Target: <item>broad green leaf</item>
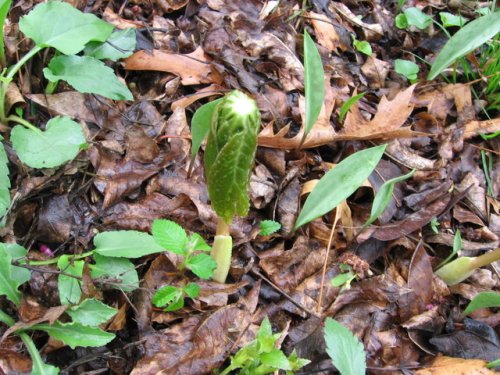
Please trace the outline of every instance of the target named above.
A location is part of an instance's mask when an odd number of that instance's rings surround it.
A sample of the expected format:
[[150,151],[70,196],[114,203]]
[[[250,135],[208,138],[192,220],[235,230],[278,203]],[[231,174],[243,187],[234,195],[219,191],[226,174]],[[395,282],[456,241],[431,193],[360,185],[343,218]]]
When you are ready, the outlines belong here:
[[260,128],[260,113],[255,101],[240,91],[234,91],[226,95],[216,108],[211,124],[204,156],[204,166],[209,196],[214,210],[220,218],[229,223],[235,215],[246,216],[249,208],[248,186],[257,145],[257,135]]
[[182,290],[177,287],[170,285],[161,288],[156,291],[152,298],[152,303],[157,307],[161,308],[171,303],[175,300],[182,298],[183,294]]
[[500,32],[500,12],[496,12],[480,17],[470,22],[463,27],[455,34],[451,37],[441,50],[433,63],[428,76],[428,80],[432,80],[446,68],[453,63],[459,58],[467,54],[477,48]]
[[[81,278],[83,273],[83,267],[85,262],[82,260],[73,260],[67,255],[62,255],[59,259],[57,264],[60,271],[64,273],[59,274],[58,279],[59,298],[62,305],[79,303],[82,292],[81,280],[76,278],[77,277]],[[70,275],[74,276],[76,277],[71,277]]]
[[439,15],[442,23],[444,27],[455,27],[453,26],[462,27],[467,22],[467,18],[460,16],[454,15],[450,13],[446,12],[440,12]]
[[308,196],[295,224],[295,229],[321,216],[330,211],[356,191],[372,172],[383,155],[386,145],[381,145],[375,147],[360,151],[346,158],[323,176]]
[[362,343],[344,326],[331,318],[327,318],[325,322],[324,335],[327,347],[326,351],[332,360],[334,365],[342,375],[365,375],[366,369],[366,355]]
[[79,124],[67,117],[55,117],[47,122],[45,131],[35,131],[20,125],[15,126],[11,132],[11,142],[18,156],[22,162],[33,168],[51,168],[59,166],[75,158],[81,150],[87,147],[86,140],[82,129]]
[[109,37],[113,30],[113,26],[90,13],[83,13],[77,9],[66,3],[57,1],[49,1],[49,2],[37,5],[30,13],[20,19],[19,24],[20,30],[28,37],[34,40],[37,46],[42,47],[53,47],[67,55],[73,55],[83,50],[86,44],[90,41],[98,41],[103,42]]
[[55,375],[59,374],[59,368],[56,367],[48,364],[44,363],[40,356],[40,361],[35,361],[32,356],[33,364],[31,374],[32,375]]
[[366,93],[360,93],[348,99],[342,106],[339,112],[339,122],[343,122],[347,113],[352,106],[354,104],[358,101],[363,97],[364,97]]
[[197,233],[193,233],[189,238],[186,247],[188,251],[209,251],[212,249],[211,248],[202,237],[198,234]]
[[209,255],[204,253],[200,253],[189,258],[186,262],[186,267],[190,269],[194,274],[203,279],[209,279],[213,274],[214,269],[217,267],[217,264],[213,258]]
[[28,328],[31,330],[41,330],[47,332],[50,336],[63,342],[74,350],[77,346],[86,347],[97,347],[104,346],[115,338],[114,334],[106,332],[97,327],[89,327],[76,322],[68,323],[61,323],[60,321],[56,321],[53,325],[44,323],[35,325]]
[[185,293],[189,298],[193,299],[197,297],[199,297],[198,296],[200,292],[200,287],[198,284],[194,283],[190,283],[183,288],[183,289]]
[[114,231],[99,233],[94,238],[95,252],[106,257],[113,257],[136,258],[151,254],[164,252],[166,250],[156,242],[153,237],[147,233],[130,230],[125,230],[123,231]]
[[[5,250],[11,258],[11,263],[22,259],[26,256],[28,251],[22,246],[15,243],[4,243]],[[11,267],[12,276],[11,274],[12,279],[16,281],[20,285],[30,280],[31,276],[31,272],[26,268],[13,265]]]
[[117,313],[116,309],[103,303],[102,302],[92,298],[93,299],[86,299],[81,303],[77,306],[75,306],[66,311],[67,314],[70,315],[73,321],[87,326],[98,326],[98,325],[106,322],[110,319]]
[[[266,316],[262,321],[256,336],[257,341],[261,346],[261,350],[265,352],[270,350],[274,345],[275,341],[272,332],[272,327],[268,317]],[[271,340],[267,339],[271,338]]]
[[194,114],[191,121],[191,134],[192,140],[191,153],[191,157],[194,159],[196,156],[203,141],[207,136],[210,129],[210,125],[215,108],[217,104],[221,102],[223,98],[220,98],[205,104],[198,108]]
[[304,137],[308,134],[318,119],[324,101],[325,93],[324,72],[321,57],[314,42],[308,33],[304,30],[304,78],[305,100],[305,118]]
[[61,80],[66,81],[78,91],[82,93],[89,93],[98,94],[111,99],[118,100],[133,100],[132,94],[125,84],[119,81],[113,70],[100,61],[90,56],[65,56],[63,55],[52,58],[48,66],[43,69],[44,75],[49,81],[54,82]]
[[108,60],[115,61],[132,55],[136,46],[136,37],[135,30],[131,28],[121,30],[115,30],[105,42],[91,42],[87,44],[84,51],[85,55],[93,57],[100,60]]
[[184,300],[182,292],[168,305],[168,306],[164,308],[164,311],[169,312],[178,310],[184,307]]
[[366,41],[360,41],[355,39],[353,42],[353,46],[355,47],[357,51],[361,52],[368,56],[371,56],[372,54],[372,49],[370,44]]
[[276,369],[287,370],[293,370],[285,354],[281,350],[277,348],[273,348],[270,352],[261,354],[260,357],[262,363],[268,366],[270,366]]
[[1,68],[4,68],[6,64],[5,58],[4,39],[4,34],[3,32],[5,20],[6,18],[11,5],[11,0],[0,0],[0,64]]
[[179,225],[173,221],[161,219],[156,219],[158,220],[154,220],[152,227],[152,234],[154,239],[159,246],[168,251],[170,251],[176,254],[182,255],[186,255],[186,247],[188,239],[187,235],[184,229]]
[[496,292],[481,292],[474,297],[468,305],[464,311],[464,315],[467,315],[479,309],[493,307],[500,307],[500,293]]
[[404,14],[406,17],[407,22],[410,26],[414,26],[420,29],[425,29],[432,24],[432,17],[431,17],[424,13],[419,9],[415,7],[412,7],[404,10]]
[[364,225],[365,227],[371,224],[379,217],[380,217],[390,202],[394,188],[395,184],[399,182],[403,181],[411,177],[415,173],[415,169],[407,174],[402,176],[396,177],[385,182],[380,188],[375,196],[372,206],[370,217]]
[[280,230],[282,225],[278,222],[271,220],[264,220],[259,223],[259,230],[260,228],[259,234],[263,236],[266,236],[276,232]]
[[12,302],[16,305],[19,305],[21,300],[21,293],[17,290],[20,285],[13,277],[12,272],[12,264],[11,266],[12,257],[8,253],[5,248],[5,244],[0,244],[0,296],[4,295]]
[[419,71],[419,69],[418,65],[411,61],[399,59],[395,59],[395,71],[400,74],[404,76],[409,80],[411,81],[415,81],[417,79],[417,75]]
[[133,263],[128,260],[129,259],[103,256],[98,254],[94,254],[93,257],[95,264],[90,265],[91,271],[91,277],[94,279],[104,279],[103,282],[111,282],[109,285],[116,289],[122,290],[126,292],[130,292],[133,291],[139,287],[139,280],[137,272]]

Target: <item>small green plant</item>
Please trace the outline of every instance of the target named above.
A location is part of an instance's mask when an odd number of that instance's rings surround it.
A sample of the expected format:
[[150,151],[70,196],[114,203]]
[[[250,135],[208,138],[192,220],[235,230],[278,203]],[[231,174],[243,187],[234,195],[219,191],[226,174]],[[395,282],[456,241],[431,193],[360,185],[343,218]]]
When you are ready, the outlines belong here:
[[350,108],[362,98],[364,97],[366,93],[362,93],[355,95],[350,98],[344,103],[343,104],[339,112],[339,121],[342,122],[344,121],[346,115]]
[[360,41],[355,38],[355,36],[353,36],[353,45],[356,50],[368,56],[371,56],[373,52],[372,51],[371,45],[366,41]]
[[[11,123],[20,124],[13,127],[10,133],[10,141],[20,160],[31,168],[51,168],[59,166],[73,159],[87,144],[84,134],[79,124],[67,117],[56,117],[48,121],[43,131],[22,118],[22,113],[10,114],[6,112],[5,103],[7,89],[20,69],[33,57],[43,50],[50,47],[54,48],[57,52],[43,71],[45,78],[49,81],[47,93],[51,93],[61,79],[65,81],[82,93],[93,93],[117,100],[133,100],[131,92],[100,59],[116,60],[130,55],[135,47],[135,33],[126,30],[113,33],[113,26],[91,14],[83,13],[70,5],[58,1],[37,4],[30,13],[19,20],[19,28],[27,37],[34,41],[35,46],[14,65],[6,68],[0,74],[0,122],[6,125]],[[10,205],[8,167],[3,144],[0,144],[0,217],[6,213]],[[1,1],[0,6],[0,30],[4,31],[3,26],[11,1]],[[2,32],[0,47],[0,65],[6,66]],[[128,49],[116,49],[117,45]],[[54,20],[64,20],[64,22],[54,22]],[[83,51],[84,56],[76,55]]]
[[397,73],[402,75],[408,79],[412,84],[416,82],[418,77],[417,75],[419,71],[419,69],[418,65],[411,61],[399,59],[395,59],[395,70]]
[[356,279],[357,276],[355,272],[353,272],[352,267],[348,265],[344,264],[340,264],[339,267],[341,269],[342,273],[334,277],[331,281],[332,286],[337,287],[342,287],[341,291],[350,289],[351,285],[351,282]]
[[311,362],[307,359],[299,358],[294,350],[288,357],[275,345],[281,335],[280,333],[273,334],[271,325],[267,316],[263,321],[257,333],[256,339],[238,351],[231,359],[230,365],[219,374],[226,375],[235,370],[239,370],[239,375],[261,375],[270,374],[280,370],[284,371],[288,375],[293,375],[295,370],[296,371]]
[[190,283],[183,287],[178,287],[170,285],[165,286],[157,290],[154,295],[152,299],[152,303],[157,307],[162,308],[168,312],[175,311],[184,307],[184,301],[185,297],[190,297],[188,298],[194,299],[198,297],[200,292],[200,286],[195,283]]
[[461,234],[460,230],[457,230],[454,236],[454,239],[451,254],[442,262],[438,265],[438,269],[439,268],[449,263],[452,258],[456,255],[460,255],[460,251],[462,250],[462,241]]
[[431,17],[424,13],[419,9],[415,7],[411,7],[404,10],[403,13],[398,14],[395,19],[395,25],[400,29],[406,29],[412,26],[422,30],[428,28],[432,23],[432,17]]
[[460,27],[464,26],[468,19],[464,17],[451,14],[452,13],[444,12],[440,12],[439,14],[441,22],[444,27]]
[[280,230],[282,225],[278,222],[271,220],[264,220],[259,223],[260,232],[259,230],[259,235],[266,236],[272,234]]
[[439,229],[440,224],[437,218],[435,217],[431,219],[430,226],[432,231],[436,234],[440,233],[438,227]]
[[496,292],[481,292],[474,297],[463,312],[464,315],[467,315],[479,309],[493,307],[500,307],[500,293]]
[[327,348],[326,351],[332,360],[334,365],[341,374],[342,375],[364,375],[366,371],[366,354],[363,345],[348,329],[338,322],[328,317],[325,322],[324,333]]

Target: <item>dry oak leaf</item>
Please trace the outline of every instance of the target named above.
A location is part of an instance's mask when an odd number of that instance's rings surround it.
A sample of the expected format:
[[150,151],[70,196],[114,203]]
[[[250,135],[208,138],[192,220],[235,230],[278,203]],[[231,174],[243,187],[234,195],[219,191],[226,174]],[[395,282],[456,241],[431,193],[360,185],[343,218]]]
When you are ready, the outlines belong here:
[[315,31],[317,40],[319,44],[326,48],[331,52],[337,52],[338,47],[339,48],[344,51],[350,50],[350,46],[344,44],[332,23],[332,21],[325,15],[312,12],[309,12],[308,15],[310,17],[311,23]]
[[496,374],[495,372],[484,367],[487,361],[476,359],[467,359],[455,358],[443,356],[438,356],[429,367],[416,371],[416,375],[442,375],[457,374],[480,375]]
[[143,70],[162,71],[172,73],[180,77],[183,85],[195,85],[203,83],[211,83],[211,76],[210,62],[200,46],[195,51],[189,54],[183,54],[169,53],[155,50],[151,53],[142,50],[136,52],[125,60],[125,69],[130,70]]

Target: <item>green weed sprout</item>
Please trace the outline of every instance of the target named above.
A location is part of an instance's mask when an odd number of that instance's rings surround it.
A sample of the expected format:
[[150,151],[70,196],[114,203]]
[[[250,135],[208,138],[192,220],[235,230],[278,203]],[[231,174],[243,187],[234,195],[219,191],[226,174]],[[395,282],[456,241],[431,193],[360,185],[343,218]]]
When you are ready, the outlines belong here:
[[477,257],[460,257],[438,269],[435,273],[449,285],[455,285],[468,278],[476,269],[487,265],[500,259],[500,247],[495,250]]
[[229,233],[229,226],[234,216],[247,216],[249,206],[248,187],[257,145],[257,136],[260,126],[260,113],[255,101],[240,91],[233,91],[224,97],[217,106],[212,117],[204,157],[204,166],[209,196],[213,208],[218,216],[217,230],[212,249],[212,256],[217,263],[217,267],[213,275],[213,279],[224,284],[230,267],[232,247],[232,238]]

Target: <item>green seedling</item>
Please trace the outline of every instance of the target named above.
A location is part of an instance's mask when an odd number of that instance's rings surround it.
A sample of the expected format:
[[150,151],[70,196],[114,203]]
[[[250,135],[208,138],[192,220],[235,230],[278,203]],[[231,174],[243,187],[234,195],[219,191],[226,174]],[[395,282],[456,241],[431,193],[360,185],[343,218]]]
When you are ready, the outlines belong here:
[[249,209],[248,187],[257,145],[257,135],[260,128],[260,113],[255,101],[240,91],[234,91],[224,97],[222,101],[218,103],[214,111],[208,136],[204,159],[204,167],[208,190],[212,206],[219,218],[215,237],[212,249],[212,256],[218,265],[212,278],[221,283],[225,282],[230,266],[232,247],[232,238],[229,233],[229,226],[235,215],[246,216]]
[[348,99],[342,106],[339,112],[339,121],[342,122],[344,121],[346,115],[350,108],[362,98],[364,97],[366,93],[361,93],[356,95],[355,95]]
[[[80,92],[98,94],[116,100],[133,100],[132,95],[128,88],[118,80],[113,71],[98,59],[116,60],[130,55],[135,47],[135,33],[130,31],[120,31],[113,33],[113,26],[91,14],[84,13],[66,3],[57,1],[51,1],[36,5],[30,13],[20,19],[19,27],[26,37],[34,41],[35,46],[14,65],[6,68],[2,32],[0,47],[0,62],[5,68],[0,74],[0,122],[6,125],[15,124],[10,133],[10,139],[19,159],[25,164],[33,168],[54,168],[74,159],[79,152],[88,146],[82,129],[79,124],[68,117],[57,117],[48,121],[43,131],[24,119],[17,110],[15,115],[7,113],[5,100],[9,86],[20,69],[32,58],[45,48],[54,48],[57,52],[43,71],[45,78],[49,81],[50,93],[60,80],[64,80]],[[0,216],[4,215],[10,206],[8,169],[3,144],[0,143]],[[0,1],[0,32],[4,31],[3,26],[11,1]],[[86,56],[76,55],[82,51]],[[54,20],[64,20],[55,23]]]
[[273,334],[271,325],[267,316],[263,321],[257,333],[256,339],[238,351],[231,359],[230,365],[219,374],[226,375],[233,371],[238,370],[239,375],[262,375],[274,373],[282,370],[288,375],[293,375],[295,370],[296,371],[311,362],[306,359],[299,358],[294,350],[288,357],[275,345],[281,335],[280,333]]
[[366,354],[363,345],[348,329],[338,322],[328,317],[325,322],[324,332],[324,336],[326,344],[326,351],[332,360],[333,363],[341,375],[364,375],[366,372]]
[[442,25],[445,27],[460,27],[464,26],[468,19],[464,17],[451,14],[452,13],[444,12],[440,12],[439,14],[441,21]]
[[479,309],[494,307],[500,307],[500,293],[496,292],[481,292],[474,297],[464,311],[463,314],[466,315],[470,314],[475,311]]
[[337,287],[341,287],[341,291],[350,289],[351,285],[351,282],[356,279],[357,275],[353,271],[351,266],[344,264],[339,264],[340,270],[344,272],[334,277],[331,281],[332,286]]
[[412,7],[403,11],[403,13],[398,14],[395,19],[395,25],[400,29],[406,29],[412,26],[422,30],[428,28],[432,23],[432,17],[431,17],[424,13],[420,9]]
[[357,40],[353,35],[353,45],[356,50],[368,56],[371,56],[373,52],[372,51],[371,45],[366,41],[361,41]]
[[449,285],[454,285],[459,283],[471,276],[476,269],[487,265],[500,259],[500,248],[477,257],[460,257],[438,269],[435,273]]
[[431,219],[430,226],[432,231],[436,234],[440,233],[438,227],[439,229],[440,224],[437,218],[435,217]]
[[458,229],[454,235],[454,239],[452,249],[452,253],[442,262],[438,265],[438,268],[442,267],[450,262],[451,259],[456,255],[460,255],[460,251],[462,250],[462,242],[461,233]]
[[402,75],[408,79],[412,84],[416,82],[418,77],[417,75],[419,71],[419,69],[418,65],[411,61],[399,59],[398,59],[396,60],[395,61],[395,70],[397,73]]
[[190,283],[183,287],[178,287],[169,285],[161,288],[156,291],[152,298],[152,302],[155,306],[160,308],[164,308],[164,312],[165,311],[169,312],[178,310],[184,307],[184,298],[187,297],[194,299],[198,296],[200,292],[200,288],[198,284],[194,283]]
[[260,228],[259,234],[262,236],[266,236],[274,233],[280,230],[282,225],[278,222],[271,220],[264,220],[259,223],[259,230]]

